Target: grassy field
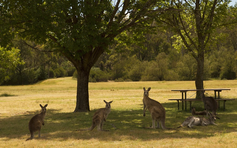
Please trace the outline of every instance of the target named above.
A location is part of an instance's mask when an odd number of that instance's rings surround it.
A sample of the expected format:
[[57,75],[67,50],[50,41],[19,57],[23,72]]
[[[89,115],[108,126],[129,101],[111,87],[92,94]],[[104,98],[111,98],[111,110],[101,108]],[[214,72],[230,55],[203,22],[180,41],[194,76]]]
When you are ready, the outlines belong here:
[[[90,106],[91,112],[83,113],[73,113],[75,107],[76,95],[76,81],[71,78],[60,78],[58,79],[50,79],[33,85],[15,86],[0,86],[0,147],[25,147],[29,148],[34,147],[92,147],[111,148],[152,147],[211,147],[219,148],[228,147],[237,147],[237,101],[226,101],[226,111],[218,110],[218,115],[221,119],[216,121],[217,126],[212,125],[208,126],[198,126],[191,129],[185,127],[177,130],[176,128],[184,121],[185,118],[192,114],[188,111],[179,111],[177,108],[177,102],[168,101],[169,98],[180,98],[182,93],[170,91],[173,89],[195,89],[194,81],[171,81],[149,82],[119,82],[89,83],[90,99]],[[174,130],[148,129],[151,124],[151,117],[147,110],[146,117],[142,116],[142,109],[143,87],[151,87],[150,97],[162,103],[166,110],[166,127],[175,128]],[[109,115],[107,120],[104,125],[104,129],[110,130],[107,132],[100,132],[95,129],[92,131],[77,131],[90,127],[93,114],[97,109],[105,106],[104,100],[109,101],[113,100],[111,113]],[[39,104],[48,104],[48,109],[45,118],[45,126],[42,127],[40,139],[35,132],[36,139],[25,141],[30,136],[28,128],[28,123],[32,116],[40,112],[40,108]],[[237,99],[237,80],[213,80],[204,82],[205,88],[230,88],[230,91],[221,91],[221,98],[233,98]],[[202,102],[196,102],[192,104],[199,110],[203,110],[203,106]],[[195,97],[194,92],[189,92],[188,97]],[[214,96],[211,90],[207,95]]]

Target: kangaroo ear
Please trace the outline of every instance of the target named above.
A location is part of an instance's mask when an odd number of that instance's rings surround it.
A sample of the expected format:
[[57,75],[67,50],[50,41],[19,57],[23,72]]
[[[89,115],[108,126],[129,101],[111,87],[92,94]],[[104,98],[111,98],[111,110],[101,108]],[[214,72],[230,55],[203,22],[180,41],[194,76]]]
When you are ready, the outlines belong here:
[[43,107],[47,107],[49,105],[47,104]]
[[151,89],[151,87],[149,87],[148,90],[149,92]]
[[108,102],[110,103],[114,102],[112,101]]
[[106,103],[107,103],[105,100],[103,101]]
[[213,115],[209,112],[207,112],[207,115],[209,116]]
[[40,107],[43,108],[43,107],[40,103]]
[[146,90],[144,86],[143,88],[144,92]]

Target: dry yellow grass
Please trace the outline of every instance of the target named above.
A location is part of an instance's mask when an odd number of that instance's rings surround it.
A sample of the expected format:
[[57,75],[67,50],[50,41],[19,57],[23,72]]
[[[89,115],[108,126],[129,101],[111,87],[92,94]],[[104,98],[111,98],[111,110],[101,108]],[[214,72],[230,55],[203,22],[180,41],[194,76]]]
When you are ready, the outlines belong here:
[[[180,92],[172,92],[171,89],[193,89],[195,86],[193,81],[172,81],[150,82],[121,82],[89,83],[90,95],[90,104],[91,112],[87,113],[72,113],[75,107],[76,87],[76,81],[71,78],[62,78],[58,79],[50,79],[34,85],[18,86],[0,86],[0,102],[1,106],[0,115],[0,147],[95,147],[119,147],[206,147],[236,147],[237,143],[237,111],[236,113],[237,104],[236,100],[226,102],[227,111],[218,110],[218,114],[221,119],[217,121],[218,126],[196,127],[192,129],[184,128],[177,130],[147,129],[151,124],[151,118],[148,112],[146,117],[142,117],[142,107],[143,87],[151,87],[150,97],[162,103],[166,109],[167,113],[166,126],[175,128],[181,124],[184,119],[190,115],[190,112],[177,111],[177,103],[168,101],[169,98],[181,98]],[[95,110],[105,106],[103,100],[114,101],[111,105],[112,110],[103,128],[111,130],[108,132],[99,132],[95,130],[91,132],[87,131],[77,131],[75,130],[87,128],[91,125],[91,119]],[[42,138],[37,138],[37,132],[35,140],[25,141],[29,136],[28,123],[31,117],[40,111],[39,104],[45,104],[49,104],[45,119],[45,125],[42,129]],[[229,88],[232,90],[221,92],[221,97],[228,98],[236,98],[237,90],[237,80],[227,81],[229,80],[213,80],[204,82],[205,88]],[[195,103],[196,106],[202,107],[200,103]],[[194,92],[189,92],[188,96],[192,96]],[[213,95],[213,92],[208,92],[209,95]]]

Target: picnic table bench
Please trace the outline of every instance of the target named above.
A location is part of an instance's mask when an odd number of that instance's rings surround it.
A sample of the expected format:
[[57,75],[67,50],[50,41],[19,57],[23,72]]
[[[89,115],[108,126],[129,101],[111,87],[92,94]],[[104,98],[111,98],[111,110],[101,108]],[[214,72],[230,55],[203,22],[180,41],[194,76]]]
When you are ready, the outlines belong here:
[[168,100],[172,101],[176,100],[178,104],[178,111],[179,109],[179,103],[181,100],[182,104],[182,110],[184,110],[184,106],[185,106],[185,110],[187,110],[187,104],[185,103],[189,102],[190,104],[190,108],[191,110],[191,105],[193,101],[202,101],[202,97],[201,99],[187,99],[187,92],[190,91],[202,91],[204,93],[206,91],[214,91],[215,97],[216,100],[217,98],[219,107],[220,109],[220,101],[223,101],[223,110],[225,110],[225,102],[231,100],[236,100],[234,99],[220,99],[220,92],[223,90],[229,90],[231,89],[221,88],[216,88],[214,89],[189,89],[173,90],[170,91],[178,91],[182,93],[182,98],[180,99],[170,99]]

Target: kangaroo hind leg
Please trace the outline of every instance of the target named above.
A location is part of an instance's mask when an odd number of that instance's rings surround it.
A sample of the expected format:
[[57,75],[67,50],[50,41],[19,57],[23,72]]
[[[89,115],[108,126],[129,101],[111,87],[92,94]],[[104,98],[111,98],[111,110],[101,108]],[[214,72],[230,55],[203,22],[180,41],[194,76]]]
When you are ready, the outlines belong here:
[[195,120],[192,118],[191,119],[189,123],[188,126],[190,128],[194,127],[193,126],[193,124]]

